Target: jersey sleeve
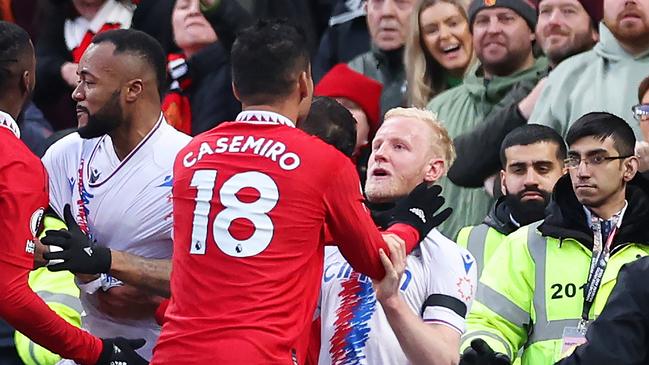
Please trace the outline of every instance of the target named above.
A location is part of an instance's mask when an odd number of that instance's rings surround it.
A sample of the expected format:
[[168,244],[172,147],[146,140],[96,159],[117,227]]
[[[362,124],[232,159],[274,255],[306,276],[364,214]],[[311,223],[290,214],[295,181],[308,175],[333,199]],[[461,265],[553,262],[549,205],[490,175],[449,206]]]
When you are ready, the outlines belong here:
[[65,357],[73,359],[82,364],[95,364],[102,349],[102,344],[99,339],[69,324],[49,308],[28,286],[28,274],[33,265],[33,247],[29,243],[34,241],[39,221],[39,216],[48,204],[46,175],[43,167],[34,156],[34,161],[16,159],[12,162],[0,166],[0,210],[11,214],[0,214],[0,229],[5,235],[2,245],[2,254],[0,257],[0,316],[15,328],[39,344]]
[[477,270],[475,260],[469,252],[457,246],[434,229],[422,244],[427,246],[422,248],[426,270],[427,296],[421,311],[422,319],[427,323],[433,323],[442,324],[454,329],[461,334],[465,331],[465,320],[470,310],[477,287]]

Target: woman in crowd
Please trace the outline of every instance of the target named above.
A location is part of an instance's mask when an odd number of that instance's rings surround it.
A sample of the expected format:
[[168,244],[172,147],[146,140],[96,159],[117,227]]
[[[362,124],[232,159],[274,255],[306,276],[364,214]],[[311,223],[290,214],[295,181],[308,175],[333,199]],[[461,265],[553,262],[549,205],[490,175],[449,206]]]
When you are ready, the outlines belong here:
[[410,105],[421,108],[425,107],[429,100],[442,91],[460,84],[465,73],[475,59],[472,41],[466,9],[466,0],[420,0],[411,18],[410,34],[406,42],[405,62],[408,84],[408,97]]

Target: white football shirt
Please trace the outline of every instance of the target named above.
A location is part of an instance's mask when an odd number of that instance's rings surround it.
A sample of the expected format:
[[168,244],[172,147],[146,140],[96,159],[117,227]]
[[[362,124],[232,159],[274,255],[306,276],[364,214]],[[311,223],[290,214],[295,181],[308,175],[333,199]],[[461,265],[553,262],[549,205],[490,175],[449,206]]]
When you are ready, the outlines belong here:
[[[326,246],[325,262],[321,292],[320,314],[321,320],[321,342],[319,364],[323,365],[336,364],[364,364],[401,365],[409,363],[374,294],[371,279],[354,271],[336,247]],[[454,329],[460,334],[465,330],[465,319],[474,297],[477,283],[477,274],[475,261],[469,252],[450,240],[434,229],[407,258],[406,271],[403,275],[400,290],[409,307],[427,323],[439,323]]]
[[[171,193],[173,164],[177,152],[188,143],[191,138],[169,126],[161,115],[155,126],[136,148],[121,161],[117,157],[110,137],[106,135],[98,138],[85,140],[76,133],[66,136],[49,148],[42,160],[48,172],[50,189],[50,206],[63,218],[63,207],[70,203],[72,212],[81,228],[87,232],[96,244],[150,259],[170,259],[172,254],[172,214]],[[81,300],[86,314],[82,326],[98,337],[109,337],[144,338],[148,343],[137,352],[148,360],[161,330],[153,317],[141,320],[131,320],[115,319],[99,311],[95,295],[81,292]]]

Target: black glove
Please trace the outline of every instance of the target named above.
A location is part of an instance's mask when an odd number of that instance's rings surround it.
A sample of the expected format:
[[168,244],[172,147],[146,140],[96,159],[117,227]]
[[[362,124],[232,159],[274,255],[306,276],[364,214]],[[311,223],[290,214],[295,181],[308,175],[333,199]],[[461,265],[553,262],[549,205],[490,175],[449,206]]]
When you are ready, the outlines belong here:
[[68,229],[56,231],[50,230],[46,231],[46,236],[41,239],[42,244],[57,246],[64,250],[46,253],[42,256],[47,260],[63,260],[63,262],[47,266],[50,271],[61,271],[66,270],[76,273],[93,274],[108,273],[111,265],[111,253],[109,248],[96,246],[92,247],[90,239],[83,233],[77,224],[70,210],[70,205],[66,204],[64,208],[64,219]]
[[101,339],[104,346],[96,365],[146,365],[150,363],[136,353],[135,350],[143,346],[147,342],[143,339],[138,339],[132,340],[119,337],[115,338]]
[[460,365],[510,365],[511,361],[507,355],[493,351],[485,341],[481,339],[475,339],[471,342],[471,346],[465,350],[460,360]]
[[387,220],[387,227],[397,223],[403,223],[411,226],[418,230],[420,237],[422,241],[432,229],[440,225],[452,214],[452,208],[447,208],[436,214],[439,209],[443,206],[445,200],[440,194],[442,189],[438,184],[428,188],[426,182],[420,184],[407,196],[399,200],[394,208],[390,210],[389,218],[382,213],[378,223],[382,226],[381,220]]

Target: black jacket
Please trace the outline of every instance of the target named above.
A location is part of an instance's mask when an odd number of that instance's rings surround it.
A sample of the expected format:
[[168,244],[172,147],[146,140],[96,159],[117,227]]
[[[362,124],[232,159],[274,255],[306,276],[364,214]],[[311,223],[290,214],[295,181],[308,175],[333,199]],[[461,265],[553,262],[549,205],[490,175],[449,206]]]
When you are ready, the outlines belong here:
[[535,79],[521,81],[513,87],[476,128],[469,132],[456,137],[453,142],[456,150],[457,158],[448,172],[449,179],[457,185],[467,187],[482,187],[485,179],[499,171],[501,167],[500,154],[500,147],[506,135],[514,129],[527,123],[526,119],[521,115],[518,109],[518,103],[531,92],[539,80],[548,74],[549,69],[539,73]]
[[[546,209],[546,217],[544,221],[539,227],[540,232],[545,236],[549,236],[561,239],[571,238],[577,240],[589,249],[593,248],[593,233],[587,222],[587,217],[582,205],[578,200],[573,190],[569,174],[559,179],[555,186],[551,201]],[[626,189],[626,199],[628,203],[619,231],[614,237],[613,246],[613,253],[629,243],[641,243],[649,245],[649,231],[646,226],[649,221],[649,182],[638,173],[635,178],[628,183]]]
[[586,335],[588,342],[577,348],[573,354],[557,363],[557,365],[608,365],[613,364],[636,365],[649,364],[649,287],[646,282],[649,275],[649,256],[623,266],[618,276],[616,285],[613,290],[606,305],[600,315],[590,326]]
[[505,195],[498,199],[493,207],[490,211],[486,218],[484,219],[483,223],[492,228],[503,234],[508,235],[518,229],[519,227],[512,222],[510,217],[511,213],[509,206],[507,204]]

